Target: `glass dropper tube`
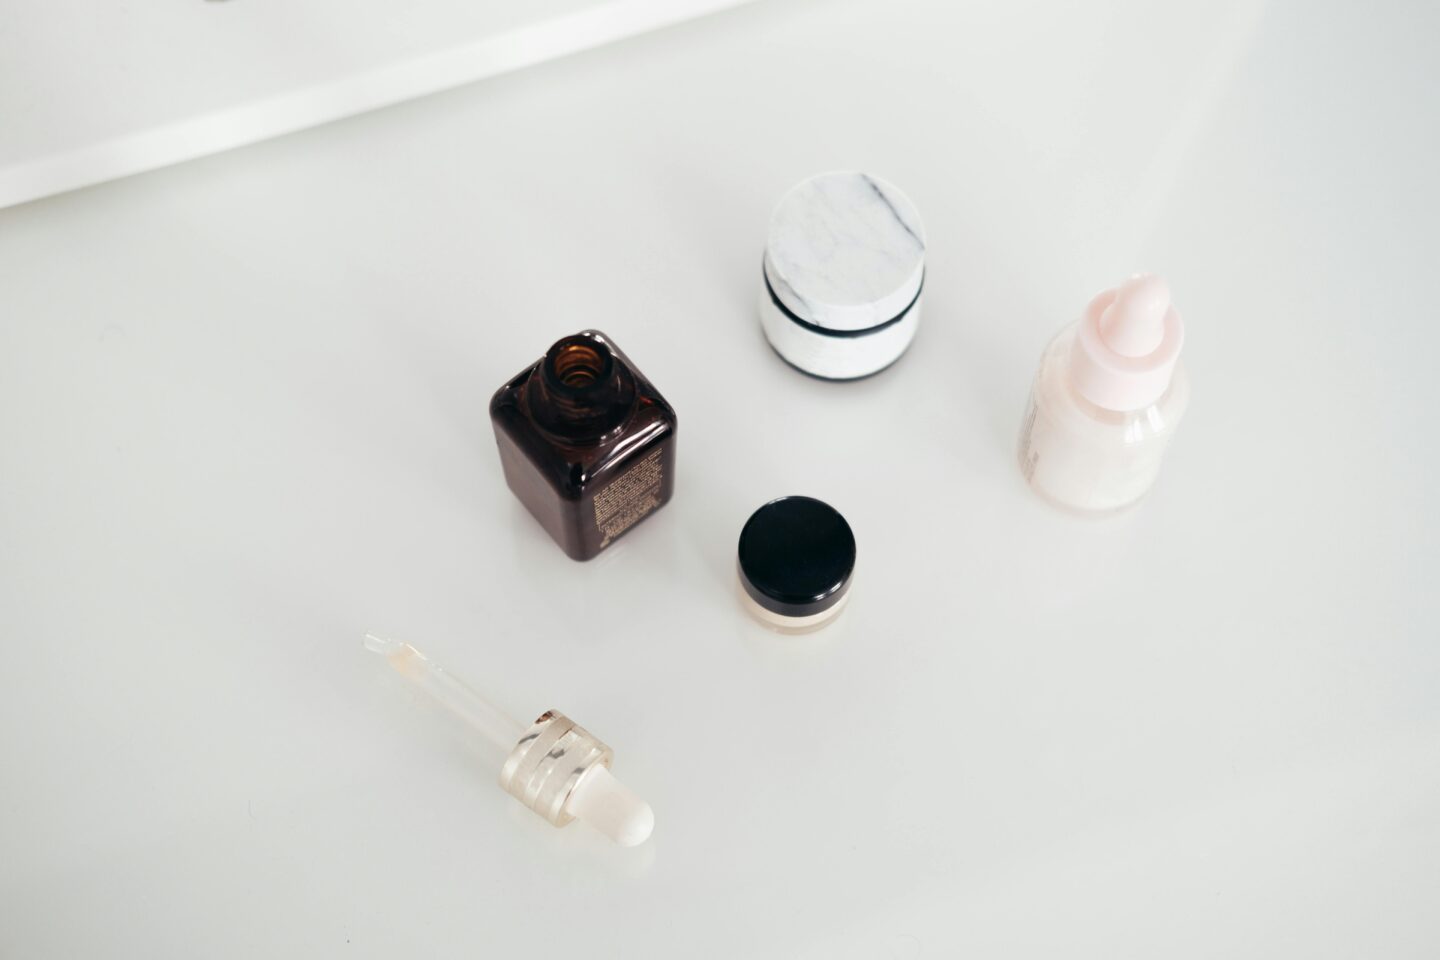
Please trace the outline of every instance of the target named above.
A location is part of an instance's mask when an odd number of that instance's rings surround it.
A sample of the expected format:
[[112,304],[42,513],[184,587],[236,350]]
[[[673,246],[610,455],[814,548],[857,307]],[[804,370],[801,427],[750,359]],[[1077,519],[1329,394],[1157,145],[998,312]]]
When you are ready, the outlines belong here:
[[439,706],[461,721],[489,746],[493,746],[500,761],[508,756],[525,732],[525,728],[469,686],[409,644],[402,641],[365,634],[364,641],[366,649],[384,656],[391,667],[414,686],[428,695]]
[[554,825],[563,826],[572,819],[581,819],[619,844],[629,847],[646,841],[653,829],[654,815],[649,805],[615,778],[609,769],[612,753],[609,747],[557,710],[545,711],[528,729],[408,643],[365,634],[365,648],[382,656],[395,671],[422,691],[498,753],[500,787]]

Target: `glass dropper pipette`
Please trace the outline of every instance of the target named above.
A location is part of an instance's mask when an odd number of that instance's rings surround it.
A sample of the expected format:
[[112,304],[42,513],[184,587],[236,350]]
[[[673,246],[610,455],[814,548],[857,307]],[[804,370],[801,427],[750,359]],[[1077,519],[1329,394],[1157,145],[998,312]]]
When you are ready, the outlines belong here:
[[613,754],[609,747],[558,711],[548,711],[526,728],[408,643],[367,634],[364,639],[365,648],[384,657],[391,667],[503,756],[499,777],[501,787],[557,827],[576,819],[582,820],[624,847],[643,843],[653,830],[654,816],[650,806],[616,779],[609,768]]

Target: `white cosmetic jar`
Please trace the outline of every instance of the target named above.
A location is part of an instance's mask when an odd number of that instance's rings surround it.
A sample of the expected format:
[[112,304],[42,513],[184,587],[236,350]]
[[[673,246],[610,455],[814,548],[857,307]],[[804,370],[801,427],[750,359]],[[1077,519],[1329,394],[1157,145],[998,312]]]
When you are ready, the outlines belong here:
[[858,172],[831,172],[806,179],[784,195],[771,215],[763,264],[759,308],[762,327],[769,343],[786,362],[809,375],[832,380],[856,379],[879,372],[894,363],[910,345],[919,326],[924,275],[925,232],[917,211],[908,198],[889,182]]

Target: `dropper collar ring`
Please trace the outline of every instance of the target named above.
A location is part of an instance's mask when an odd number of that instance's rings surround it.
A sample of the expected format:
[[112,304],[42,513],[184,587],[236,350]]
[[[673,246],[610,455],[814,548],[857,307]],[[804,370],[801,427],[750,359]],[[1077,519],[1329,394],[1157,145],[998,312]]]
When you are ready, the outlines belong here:
[[575,818],[566,809],[569,800],[583,779],[597,767],[610,767],[613,757],[611,748],[559,711],[548,710],[536,720],[517,743],[503,765],[499,779],[502,788],[555,826],[563,826]]

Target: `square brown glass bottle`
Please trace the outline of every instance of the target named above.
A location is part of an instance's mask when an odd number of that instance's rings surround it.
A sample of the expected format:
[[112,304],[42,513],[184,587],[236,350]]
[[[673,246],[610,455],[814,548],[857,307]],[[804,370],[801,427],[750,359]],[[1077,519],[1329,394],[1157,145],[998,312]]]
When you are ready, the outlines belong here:
[[673,496],[676,422],[674,410],[606,335],[589,329],[556,342],[545,356],[504,385],[491,400],[490,410],[507,485],[572,559],[589,560]]

